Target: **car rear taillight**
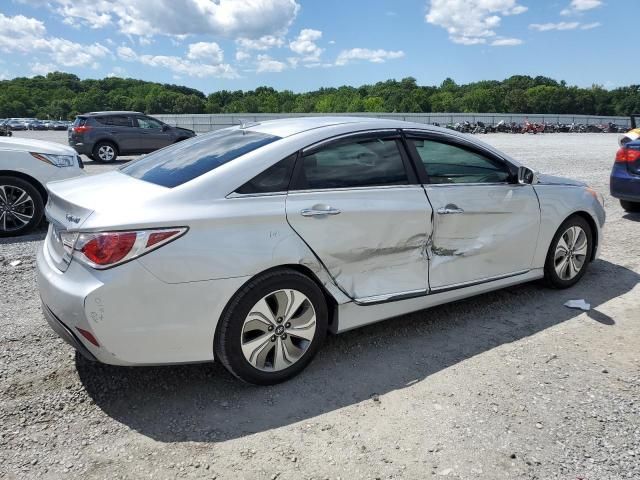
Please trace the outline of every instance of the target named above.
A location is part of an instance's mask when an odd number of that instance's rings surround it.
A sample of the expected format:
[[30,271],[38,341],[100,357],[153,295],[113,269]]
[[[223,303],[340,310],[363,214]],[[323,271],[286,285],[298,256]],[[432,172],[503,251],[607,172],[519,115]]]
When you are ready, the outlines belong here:
[[622,147],[617,151],[615,159],[615,163],[632,163],[636,161],[640,160],[640,150],[636,149]]
[[73,248],[73,257],[93,268],[100,269],[110,268],[141,256],[154,250],[182,236],[188,229],[184,227],[177,227],[149,230],[84,233],[79,234]]
[[90,126],[85,126],[87,125],[83,126],[77,126],[72,128],[72,131],[75,133],[82,134],[87,132],[91,130],[93,128]]

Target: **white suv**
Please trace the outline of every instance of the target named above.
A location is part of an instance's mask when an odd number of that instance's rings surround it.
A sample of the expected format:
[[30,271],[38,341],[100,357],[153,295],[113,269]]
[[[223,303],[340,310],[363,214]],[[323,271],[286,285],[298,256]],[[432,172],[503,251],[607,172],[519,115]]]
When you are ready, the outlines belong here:
[[60,144],[23,138],[9,137],[1,137],[0,142],[0,237],[15,236],[29,232],[41,222],[48,194],[45,186],[47,182],[66,179],[83,174],[83,164],[77,153],[71,148]]

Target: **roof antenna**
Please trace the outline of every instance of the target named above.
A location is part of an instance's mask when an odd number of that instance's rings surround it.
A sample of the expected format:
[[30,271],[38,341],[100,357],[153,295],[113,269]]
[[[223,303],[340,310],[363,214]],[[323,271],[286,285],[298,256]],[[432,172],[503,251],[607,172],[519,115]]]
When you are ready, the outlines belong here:
[[239,128],[243,130],[248,128],[252,126],[258,125],[261,123],[259,122],[251,121],[241,118],[239,118],[240,126]]

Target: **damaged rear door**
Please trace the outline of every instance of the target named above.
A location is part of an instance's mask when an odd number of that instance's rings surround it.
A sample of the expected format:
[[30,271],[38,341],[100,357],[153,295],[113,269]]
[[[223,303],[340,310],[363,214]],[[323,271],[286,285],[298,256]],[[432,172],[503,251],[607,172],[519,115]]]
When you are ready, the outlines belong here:
[[434,212],[433,232],[428,249],[430,258],[429,285],[433,292],[525,273],[531,268],[537,241],[540,222],[539,202],[532,186],[517,184],[515,167],[488,151],[484,151],[445,135],[429,134],[423,135],[407,132],[409,149],[416,160],[418,168],[423,167],[426,174],[425,189]]
[[425,253],[426,242],[430,232],[431,209],[424,191],[413,171],[397,131],[381,131],[347,135],[306,149],[297,162],[286,203],[287,218],[291,226],[318,256],[338,286],[350,297],[361,303],[372,303],[401,297],[425,294],[428,287],[428,263]]

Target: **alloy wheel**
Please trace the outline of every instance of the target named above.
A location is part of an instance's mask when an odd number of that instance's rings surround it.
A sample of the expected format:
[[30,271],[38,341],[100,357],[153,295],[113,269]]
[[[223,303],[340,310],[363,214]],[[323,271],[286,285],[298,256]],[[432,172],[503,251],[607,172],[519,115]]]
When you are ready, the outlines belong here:
[[255,368],[262,371],[275,372],[283,370],[297,362],[305,353],[313,341],[316,331],[316,313],[312,303],[307,296],[299,291],[291,289],[286,289],[273,292],[265,296],[255,304],[245,319],[242,327],[241,346],[244,357]]
[[19,230],[31,222],[35,214],[35,205],[32,197],[26,191],[19,187],[12,185],[0,185],[0,231],[10,232]]
[[103,161],[107,162],[111,161],[114,157],[115,156],[115,152],[114,148],[110,145],[103,145],[99,147],[98,152],[98,157]]
[[554,264],[555,270],[559,278],[566,281],[575,278],[581,271],[585,263],[588,250],[588,240],[587,235],[583,229],[579,226],[571,226],[562,234],[558,240],[554,257]]

